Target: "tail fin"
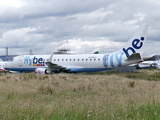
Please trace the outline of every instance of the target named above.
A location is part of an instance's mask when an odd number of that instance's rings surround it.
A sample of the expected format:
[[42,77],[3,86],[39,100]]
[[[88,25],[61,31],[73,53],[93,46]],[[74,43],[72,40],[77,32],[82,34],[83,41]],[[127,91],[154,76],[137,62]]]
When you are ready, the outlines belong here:
[[147,24],[142,24],[137,30],[134,34],[129,40],[126,44],[122,49],[115,52],[113,53],[124,53],[127,58],[134,53],[141,53],[142,55],[143,51],[144,45],[146,41],[148,31],[149,25]]

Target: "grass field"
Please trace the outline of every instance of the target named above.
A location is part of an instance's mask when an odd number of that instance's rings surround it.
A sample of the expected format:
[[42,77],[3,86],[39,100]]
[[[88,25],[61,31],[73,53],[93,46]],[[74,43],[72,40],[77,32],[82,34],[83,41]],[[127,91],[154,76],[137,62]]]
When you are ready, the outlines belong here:
[[87,74],[83,73],[79,74],[63,74],[41,75],[36,75],[31,73],[15,74],[0,74],[0,120],[143,120],[159,120],[160,118],[160,71],[152,69],[154,70],[140,70],[136,73],[123,73],[119,74],[113,73],[103,73]]

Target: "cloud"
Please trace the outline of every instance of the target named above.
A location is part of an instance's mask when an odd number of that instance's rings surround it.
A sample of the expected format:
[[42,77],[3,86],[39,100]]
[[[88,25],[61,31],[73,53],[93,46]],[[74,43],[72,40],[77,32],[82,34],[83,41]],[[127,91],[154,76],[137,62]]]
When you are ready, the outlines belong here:
[[[154,1],[146,0],[139,1],[137,0],[120,0],[122,1],[110,0],[105,1],[103,0],[84,0],[86,1],[78,0],[53,0],[55,1],[47,0],[33,0],[35,1],[27,0],[13,0],[7,0],[0,3],[0,41],[4,44],[0,44],[0,53],[4,54],[3,49],[8,46],[11,50],[10,54],[28,54],[30,49],[35,53],[48,53],[59,48],[65,47],[65,42],[63,41],[68,41],[68,47],[73,51],[79,53],[93,53],[96,49],[102,52],[102,46],[105,46],[103,52],[112,52],[123,45],[133,34],[138,27],[143,23],[149,23],[150,27],[148,37],[148,41],[150,44],[146,47],[154,46],[154,45],[159,46],[159,40],[160,26],[159,22],[160,22],[159,16],[160,10],[160,0],[152,0]],[[148,48],[146,48],[146,54],[158,53],[157,49],[148,50]],[[100,47],[95,48],[95,44]],[[45,51],[43,52],[37,52],[39,51]]]

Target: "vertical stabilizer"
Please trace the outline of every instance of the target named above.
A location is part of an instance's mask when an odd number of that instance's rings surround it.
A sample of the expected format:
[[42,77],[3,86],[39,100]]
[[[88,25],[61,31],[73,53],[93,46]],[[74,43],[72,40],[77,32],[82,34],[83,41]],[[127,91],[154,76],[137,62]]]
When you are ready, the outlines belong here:
[[149,26],[148,24],[142,24],[137,30],[134,34],[125,45],[123,48],[113,53],[124,53],[127,58],[132,54],[134,53],[138,53],[142,54],[143,52],[144,45],[146,41],[147,37],[148,30]]

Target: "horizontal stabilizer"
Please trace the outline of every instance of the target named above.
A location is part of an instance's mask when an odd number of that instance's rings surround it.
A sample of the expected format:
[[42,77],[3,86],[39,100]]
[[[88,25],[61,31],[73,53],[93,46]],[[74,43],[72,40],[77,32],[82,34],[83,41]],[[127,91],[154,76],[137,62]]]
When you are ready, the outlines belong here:
[[136,61],[134,60],[139,61],[137,60],[142,61],[143,61],[142,57],[141,57],[140,53],[134,53],[128,57],[125,61]]

